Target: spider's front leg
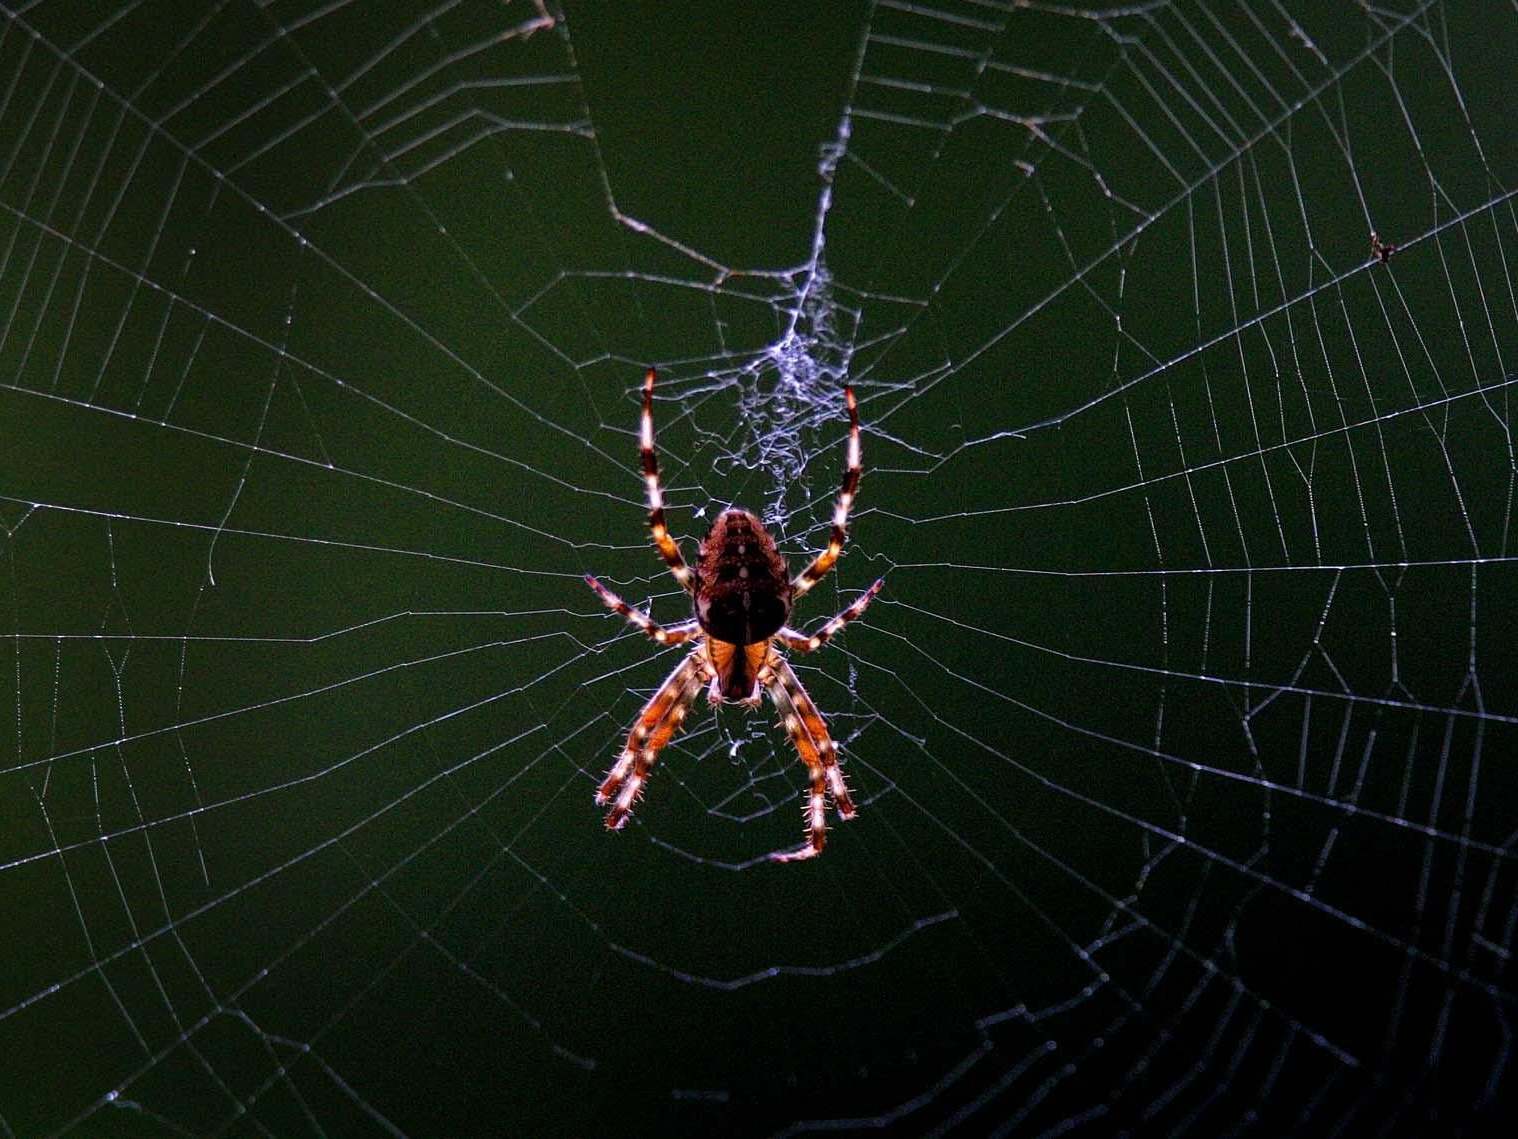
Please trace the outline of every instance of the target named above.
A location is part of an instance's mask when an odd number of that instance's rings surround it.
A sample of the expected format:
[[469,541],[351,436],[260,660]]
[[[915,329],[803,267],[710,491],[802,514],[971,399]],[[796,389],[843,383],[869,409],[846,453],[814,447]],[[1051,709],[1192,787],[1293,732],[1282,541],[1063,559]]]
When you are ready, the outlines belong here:
[[831,791],[839,819],[846,820],[854,818],[856,810],[837,760],[836,747],[821,715],[788,663],[776,653],[769,666],[765,678],[767,688],[781,715],[783,723],[810,775],[810,788],[804,813],[808,829],[808,842],[795,850],[770,855],[773,861],[792,861],[812,858],[822,853],[826,840],[825,805],[827,792]]
[[608,829],[617,830],[624,825],[658,755],[681,725],[691,703],[706,681],[705,655],[699,644],[675,669],[643,707],[621,754],[596,792],[595,801],[600,806],[611,804],[604,821]]

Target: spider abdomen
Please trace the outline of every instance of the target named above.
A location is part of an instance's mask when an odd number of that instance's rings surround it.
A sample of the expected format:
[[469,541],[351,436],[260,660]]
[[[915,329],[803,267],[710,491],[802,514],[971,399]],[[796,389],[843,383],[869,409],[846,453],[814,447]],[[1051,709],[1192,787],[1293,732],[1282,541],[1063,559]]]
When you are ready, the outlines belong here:
[[700,547],[696,595],[696,616],[707,636],[736,645],[749,645],[770,639],[781,629],[789,615],[792,588],[786,563],[760,520],[749,511],[733,508],[719,515]]

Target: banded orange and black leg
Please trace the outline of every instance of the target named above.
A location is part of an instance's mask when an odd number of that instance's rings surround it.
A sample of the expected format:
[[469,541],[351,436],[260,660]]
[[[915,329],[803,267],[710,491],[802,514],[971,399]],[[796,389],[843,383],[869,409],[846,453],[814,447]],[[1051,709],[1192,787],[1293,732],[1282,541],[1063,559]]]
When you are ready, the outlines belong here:
[[684,560],[677,543],[668,531],[655,449],[652,411],[653,403],[653,391],[657,376],[656,369],[650,367],[645,374],[642,390],[642,408],[640,424],[640,452],[648,502],[648,521],[653,541],[673,575],[687,593],[695,593],[693,575]]
[[801,760],[808,767],[810,786],[803,812],[807,828],[807,841],[801,848],[772,855],[774,861],[794,861],[815,857],[824,850],[826,839],[825,807],[827,794],[831,792],[835,808],[841,820],[854,818],[856,810],[837,760],[836,746],[819,711],[785,659],[774,653],[766,673],[766,686]]
[[586,573],[584,580],[608,608],[620,614],[631,624],[659,644],[680,644],[701,633],[699,624],[694,618],[666,626],[660,625],[648,615],[632,607],[592,575]]
[[808,634],[784,625],[776,636],[787,648],[804,653],[815,651],[826,644],[849,623],[861,616],[871,601],[884,585],[884,579],[878,579],[851,604],[832,618],[816,634]]
[[842,486],[835,506],[828,544],[822,553],[794,579],[792,601],[810,590],[829,571],[839,558],[846,539],[848,516],[858,489],[862,470],[862,456],[859,419],[856,398],[852,387],[845,387],[845,399],[850,422],[846,467]]
[[608,829],[616,830],[622,827],[641,794],[643,786],[659,754],[682,724],[691,703],[709,677],[703,646],[698,645],[674,670],[643,707],[621,753],[596,793],[597,805],[611,804],[604,821]]

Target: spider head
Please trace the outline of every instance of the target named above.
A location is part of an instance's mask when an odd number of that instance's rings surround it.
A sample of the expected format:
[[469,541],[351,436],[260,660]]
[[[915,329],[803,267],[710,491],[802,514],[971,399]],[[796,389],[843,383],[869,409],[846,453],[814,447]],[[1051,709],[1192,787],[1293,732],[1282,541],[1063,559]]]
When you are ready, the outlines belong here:
[[786,563],[760,520],[748,510],[733,508],[720,513],[700,547],[695,600],[697,620],[709,637],[738,646],[766,641],[776,634],[789,616],[792,588]]

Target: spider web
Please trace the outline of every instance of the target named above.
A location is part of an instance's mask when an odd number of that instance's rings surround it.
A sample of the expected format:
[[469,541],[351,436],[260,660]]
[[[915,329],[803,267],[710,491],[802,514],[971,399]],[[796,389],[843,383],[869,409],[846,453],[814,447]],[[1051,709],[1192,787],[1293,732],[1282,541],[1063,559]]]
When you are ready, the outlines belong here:
[[[1024,4],[947,0],[733,10],[509,3],[10,4],[0,31],[0,536],[8,737],[0,767],[0,1134],[363,1134],[880,1131],[1024,1134],[1425,1134],[1476,1130],[1510,1106],[1518,734],[1512,384],[1518,348],[1511,73],[1518,17],[1502,4]],[[795,616],[808,628],[886,576],[866,618],[798,670],[840,742],[861,812],[812,864],[775,867],[764,856],[800,841],[803,775],[771,713],[701,712],[663,756],[629,829],[607,836],[590,796],[643,700],[677,661],[604,612],[578,579],[591,571],[665,621],[689,611],[647,543],[636,463],[636,388],[645,362],[662,367],[656,419],[673,529],[689,544],[729,501],[760,509],[794,566],[824,543],[842,458],[844,378],[860,392],[867,465],[848,553]]]

